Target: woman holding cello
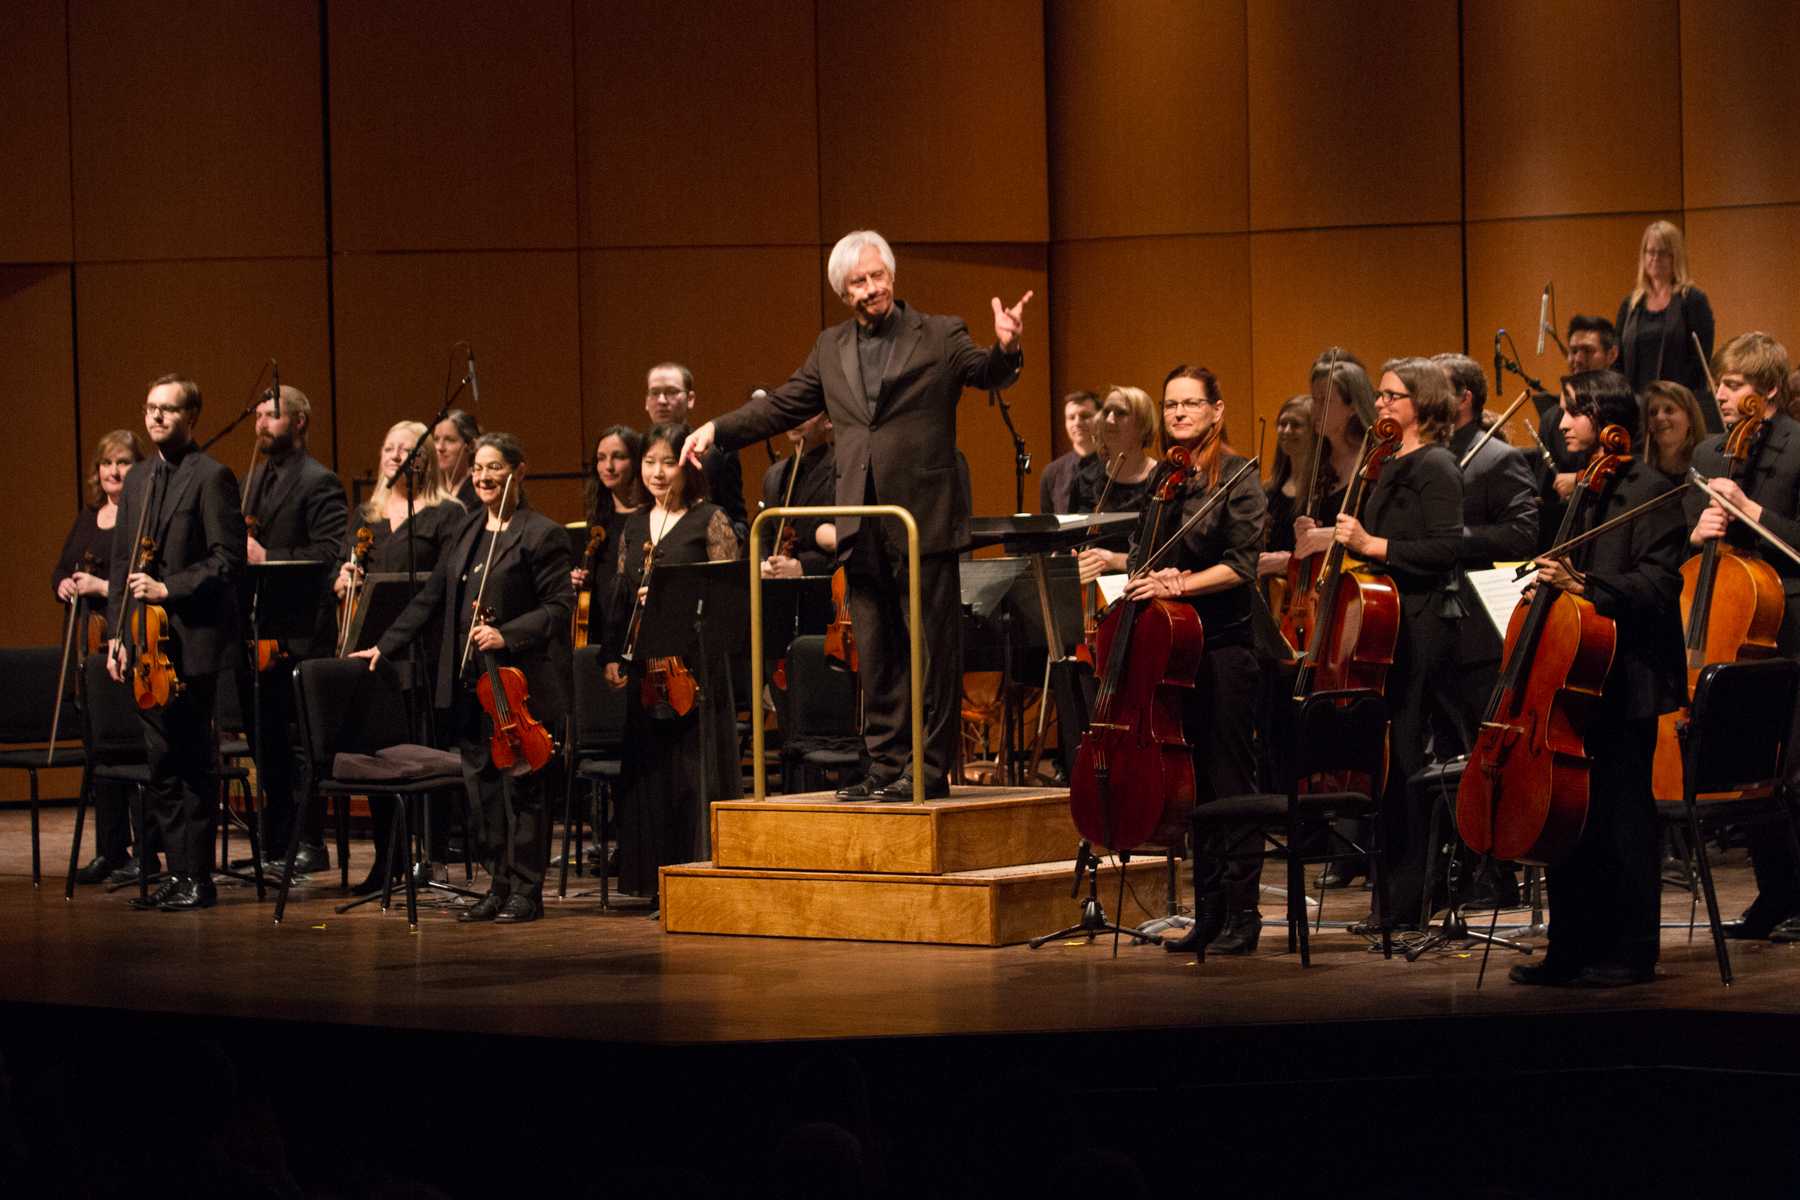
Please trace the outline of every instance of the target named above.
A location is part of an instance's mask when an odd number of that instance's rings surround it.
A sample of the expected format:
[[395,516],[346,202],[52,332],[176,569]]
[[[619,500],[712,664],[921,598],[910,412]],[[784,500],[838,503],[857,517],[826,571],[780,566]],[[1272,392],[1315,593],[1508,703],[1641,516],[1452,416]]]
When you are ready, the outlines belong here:
[[[1664,505],[1573,550],[1567,561],[1542,560],[1534,587],[1553,587],[1591,601],[1597,613],[1617,625],[1611,668],[1585,730],[1589,802],[1586,823],[1573,850],[1551,870],[1549,946],[1542,962],[1514,965],[1509,978],[1521,984],[1615,987],[1651,980],[1658,954],[1660,867],[1651,783],[1658,714],[1676,708],[1685,692],[1679,611],[1684,525],[1674,507]],[[1639,405],[1628,380],[1615,371],[1580,372],[1563,380],[1561,430],[1570,453],[1593,454],[1604,429],[1616,425],[1629,432],[1634,449],[1643,445]],[[1642,457],[1632,457],[1599,493],[1585,498],[1577,534],[1655,498],[1675,485]]]
[[[608,648],[607,681],[616,687],[630,686],[623,766],[619,887],[628,893],[655,898],[659,889],[658,869],[666,864],[703,860],[710,856],[710,821],[702,800],[737,798],[741,793],[733,693],[727,658],[710,650],[701,697],[679,696],[671,685],[658,692],[645,654],[634,652],[636,611],[620,605],[605,643]],[[673,422],[654,425],[645,435],[640,474],[653,504],[626,520],[616,552],[617,573],[639,610],[656,586],[655,573],[661,566],[734,560],[742,553],[726,510],[708,500],[704,473],[681,459],[690,431],[685,424]],[[690,682],[702,664],[678,661],[661,665],[663,672],[687,672]]]
[[1385,685],[1391,725],[1391,756],[1383,802],[1389,887],[1396,913],[1411,913],[1413,897],[1422,895],[1430,813],[1407,808],[1408,780],[1426,764],[1426,746],[1433,728],[1462,730],[1453,668],[1461,610],[1457,603],[1457,565],[1462,533],[1462,481],[1457,462],[1446,446],[1456,420],[1456,403],[1442,368],[1424,357],[1401,357],[1384,362],[1374,400],[1378,416],[1398,422],[1399,444],[1369,495],[1362,518],[1340,511],[1332,536],[1352,554],[1386,576],[1400,596],[1399,631]]
[[399,653],[437,617],[444,627],[437,651],[435,705],[448,709],[470,796],[481,860],[490,877],[490,892],[458,918],[465,922],[525,923],[542,915],[542,884],[549,849],[542,773],[495,765],[495,717],[476,696],[486,655],[523,673],[530,700],[529,714],[550,731],[560,732],[566,708],[570,662],[568,640],[572,603],[569,548],[563,526],[529,507],[522,491],[526,460],[522,445],[509,433],[487,433],[476,439],[470,478],[480,509],[466,521],[420,592],[371,649],[354,654],[372,661]]

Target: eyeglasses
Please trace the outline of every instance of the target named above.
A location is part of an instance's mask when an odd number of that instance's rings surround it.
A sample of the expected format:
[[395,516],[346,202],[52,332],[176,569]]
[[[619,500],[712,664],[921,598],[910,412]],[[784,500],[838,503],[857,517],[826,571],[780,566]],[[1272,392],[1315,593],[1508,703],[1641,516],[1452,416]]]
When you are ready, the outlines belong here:
[[1651,259],[1673,259],[1672,251],[1665,248],[1646,248],[1644,251],[1644,257]]
[[653,398],[673,399],[686,394],[686,389],[679,387],[665,386],[663,387],[653,387],[648,390],[648,395]]
[[173,405],[150,403],[146,403],[144,411],[147,417],[158,415],[172,417],[187,411],[187,406],[180,404]]
[[498,464],[478,464],[471,467],[470,476],[484,476],[503,477],[511,473],[512,468],[509,464],[502,463]]
[[1392,403],[1404,399],[1413,399],[1412,394],[1404,391],[1393,391],[1384,389],[1376,391],[1375,396],[1377,400]]
[[1164,412],[1174,412],[1184,410],[1198,410],[1213,403],[1205,398],[1179,398],[1177,399],[1163,401],[1162,408]]

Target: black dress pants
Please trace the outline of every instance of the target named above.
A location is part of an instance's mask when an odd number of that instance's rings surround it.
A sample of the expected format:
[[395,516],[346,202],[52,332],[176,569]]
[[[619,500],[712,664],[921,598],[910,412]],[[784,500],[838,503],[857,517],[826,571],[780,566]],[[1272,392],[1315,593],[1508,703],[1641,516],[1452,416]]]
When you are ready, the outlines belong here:
[[1402,596],[1402,620],[1386,690],[1391,726],[1389,770],[1382,801],[1388,867],[1388,894],[1400,920],[1411,920],[1423,893],[1431,808],[1409,796],[1408,780],[1427,764],[1426,745],[1436,727],[1443,726],[1463,734],[1461,743],[1468,745],[1467,733],[1461,730],[1461,709],[1455,660],[1459,623],[1442,615],[1442,593],[1433,592],[1414,597]]
[[[1194,757],[1197,808],[1223,796],[1239,795],[1258,791],[1253,729],[1262,671],[1251,647],[1229,646],[1209,647],[1202,657],[1193,688],[1184,693],[1183,728]],[[1227,859],[1222,857],[1238,839],[1230,833],[1216,833],[1205,844],[1193,847],[1196,896],[1222,888],[1228,914],[1257,911],[1262,862],[1261,858]],[[1260,840],[1238,844],[1238,850],[1260,849]]]
[[478,859],[493,879],[493,890],[502,894],[521,892],[534,895],[540,893],[548,859],[548,832],[544,786],[544,770],[516,776],[491,766],[487,717],[472,693],[459,694],[453,716],[470,804]]
[[147,822],[145,842],[153,846],[159,835],[172,873],[206,879],[212,872],[212,841],[218,813],[218,786],[213,770],[217,749],[212,723],[217,676],[186,677],[184,690],[159,709],[141,710],[151,783],[146,790]]

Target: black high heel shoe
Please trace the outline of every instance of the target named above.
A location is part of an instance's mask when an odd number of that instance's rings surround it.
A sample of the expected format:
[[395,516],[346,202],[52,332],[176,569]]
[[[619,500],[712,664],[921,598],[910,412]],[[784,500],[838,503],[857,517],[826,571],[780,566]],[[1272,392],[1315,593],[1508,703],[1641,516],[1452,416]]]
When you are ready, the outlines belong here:
[[1195,918],[1193,923],[1180,938],[1162,942],[1163,948],[1170,953],[1200,953],[1219,936],[1225,922],[1224,899],[1223,894],[1215,892],[1206,895],[1197,900]]

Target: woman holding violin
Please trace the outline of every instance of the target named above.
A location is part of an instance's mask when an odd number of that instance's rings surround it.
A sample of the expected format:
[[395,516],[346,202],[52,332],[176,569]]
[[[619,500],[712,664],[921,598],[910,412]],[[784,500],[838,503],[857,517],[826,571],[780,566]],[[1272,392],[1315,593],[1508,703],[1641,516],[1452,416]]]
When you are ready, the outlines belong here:
[[511,718],[560,732],[567,707],[570,667],[568,637],[572,604],[569,548],[563,526],[528,506],[523,490],[526,460],[522,445],[510,434],[489,432],[476,440],[471,478],[480,509],[460,529],[423,588],[372,648],[352,655],[374,660],[399,654],[437,618],[443,625],[436,656],[436,706],[448,709],[471,799],[480,858],[491,879],[490,892],[458,918],[465,922],[525,923],[542,915],[542,883],[549,854],[542,771],[506,766],[495,743],[499,716],[478,697],[478,685],[507,667],[522,672],[530,710],[513,703]]
[[1383,805],[1391,895],[1395,913],[1412,914],[1414,898],[1422,894],[1430,812],[1407,809],[1408,780],[1426,764],[1426,745],[1434,728],[1457,730],[1466,744],[1453,671],[1461,609],[1457,602],[1457,566],[1462,536],[1462,480],[1456,459],[1445,446],[1455,425],[1456,403],[1442,368],[1425,357],[1401,357],[1384,363],[1374,398],[1377,415],[1399,423],[1399,443],[1369,495],[1361,520],[1346,511],[1338,514],[1332,535],[1347,551],[1386,577],[1400,595],[1399,631],[1384,689],[1390,712],[1392,748]]
[[[108,598],[112,547],[126,475],[144,457],[134,433],[120,428],[103,435],[97,443],[85,483],[87,501],[70,528],[53,572],[52,585],[58,601],[70,606],[77,663],[96,646],[89,642],[89,630],[104,631]],[[96,854],[75,876],[80,884],[107,882],[117,873],[119,883],[136,882],[138,866],[129,855],[130,838],[143,832],[129,828],[129,792],[123,783],[95,780],[93,785],[96,828]]]
[[[1679,612],[1684,526],[1673,506],[1663,506],[1575,548],[1566,560],[1542,559],[1534,587],[1554,587],[1592,602],[1596,612],[1616,625],[1615,651],[1600,697],[1586,723],[1585,748],[1589,760],[1587,821],[1573,850],[1551,870],[1549,946],[1542,962],[1514,965],[1509,978],[1522,984],[1615,987],[1652,980],[1658,954],[1660,866],[1652,794],[1652,767],[1658,714],[1677,707],[1685,693]],[[1570,453],[1593,456],[1608,426],[1626,430],[1635,449],[1643,445],[1640,410],[1628,379],[1615,371],[1580,372],[1563,380],[1561,430]],[[1641,457],[1631,457],[1597,495],[1586,496],[1575,533],[1595,527],[1671,489],[1673,483]]]
[[[635,615],[620,608],[608,639],[607,681],[616,687],[629,686],[622,793],[624,797],[619,882],[622,891],[655,898],[658,891],[658,868],[666,864],[703,860],[710,856],[710,828],[702,800],[735,798],[741,794],[733,693],[726,656],[715,652],[704,666],[705,689],[698,698],[677,696],[674,686],[657,691],[651,668],[657,666],[659,679],[686,674],[689,686],[703,664],[681,662],[650,662],[633,648]],[[640,607],[656,586],[656,570],[669,565],[736,560],[742,553],[727,512],[708,500],[704,473],[681,459],[690,431],[684,423],[662,423],[647,431],[639,472],[653,503],[627,520],[619,540],[615,570]],[[632,649],[628,663],[619,656]]]
[[[1747,419],[1761,420],[1742,465],[1726,459],[1723,436],[1708,438],[1695,449],[1693,468],[1715,481],[1712,486],[1789,545],[1800,546],[1800,424],[1787,412],[1789,356],[1784,344],[1764,332],[1748,332],[1731,339],[1715,356],[1716,396],[1726,424],[1734,429]],[[1727,936],[1743,939],[1764,938],[1785,942],[1800,941],[1800,874],[1782,825],[1752,825],[1749,843],[1759,894],[1740,920],[1725,923]],[[1800,655],[1800,566],[1769,546],[1705,495],[1692,490],[1683,498],[1690,532],[1688,554],[1696,554],[1710,541],[1722,539],[1722,547],[1766,564],[1778,576],[1785,603],[1775,639],[1775,653],[1791,657]]]
[[[1300,502],[1293,523],[1292,559],[1303,561],[1319,557],[1332,545],[1335,518],[1345,499],[1350,481],[1355,475],[1366,429],[1375,412],[1374,389],[1360,360],[1351,352],[1335,346],[1327,349],[1312,365],[1310,379],[1313,448],[1309,463],[1312,470],[1297,496]],[[1291,563],[1288,604],[1303,594]],[[1304,638],[1295,644],[1295,650],[1305,651]],[[1316,576],[1316,563],[1304,578]],[[1284,634],[1290,626],[1284,615]]]
[[644,445],[641,433],[621,423],[605,429],[597,439],[594,456],[594,476],[586,483],[585,510],[591,549],[570,573],[578,600],[584,593],[589,597],[587,635],[588,645],[600,645],[615,608],[630,606],[629,596],[620,605],[618,577],[615,570],[622,531],[629,518],[644,509],[650,501],[638,473]]

